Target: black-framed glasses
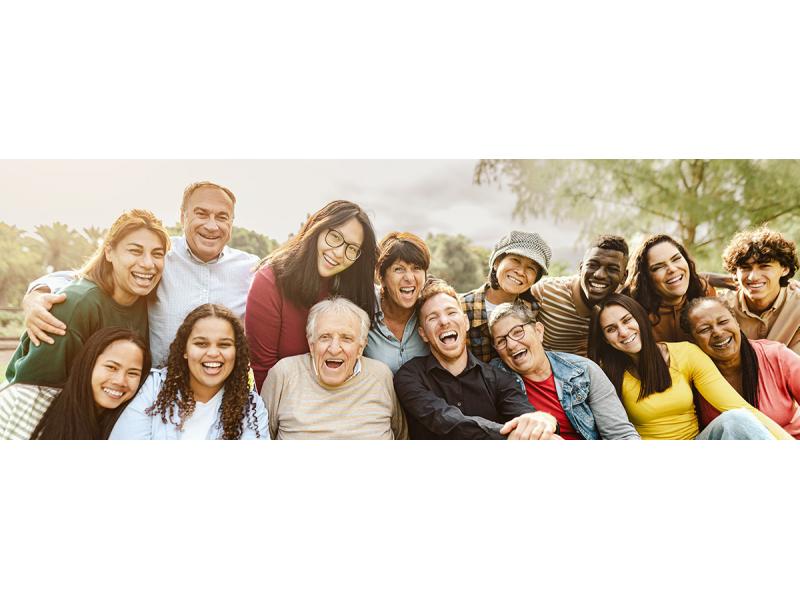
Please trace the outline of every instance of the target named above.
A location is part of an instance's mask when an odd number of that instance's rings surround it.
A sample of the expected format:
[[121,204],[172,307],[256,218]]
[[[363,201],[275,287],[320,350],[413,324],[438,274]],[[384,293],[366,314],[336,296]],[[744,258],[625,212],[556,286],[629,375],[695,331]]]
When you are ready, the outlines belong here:
[[496,349],[501,350],[505,349],[507,345],[507,339],[510,338],[513,340],[518,341],[524,338],[525,334],[524,327],[531,323],[529,322],[514,326],[506,335],[495,338],[494,343]]
[[345,244],[345,257],[352,262],[356,261],[359,257],[361,253],[361,249],[357,246],[346,242],[342,233],[334,229],[328,229],[324,239],[327,245],[333,248],[337,248]]

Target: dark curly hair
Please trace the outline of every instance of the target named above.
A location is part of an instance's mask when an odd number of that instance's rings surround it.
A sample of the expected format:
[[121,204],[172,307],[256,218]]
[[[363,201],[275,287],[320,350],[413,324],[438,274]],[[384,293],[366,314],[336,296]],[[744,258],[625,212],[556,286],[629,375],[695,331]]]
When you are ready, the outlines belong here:
[[650,316],[653,321],[653,325],[657,325],[660,320],[659,309],[662,304],[662,299],[656,290],[649,272],[648,263],[648,254],[651,248],[663,242],[668,242],[676,248],[687,262],[689,269],[689,285],[685,297],[687,301],[705,295],[707,284],[699,277],[695,263],[683,245],[670,236],[665,234],[651,235],[642,242],[630,258],[628,281],[624,290],[639,303]]
[[[182,430],[184,422],[193,414],[196,405],[190,383],[191,379],[187,361],[184,356],[190,335],[197,322],[205,318],[218,318],[229,322],[233,330],[236,353],[234,368],[224,383],[224,390],[219,418],[222,430],[222,439],[240,439],[243,432],[243,421],[260,437],[256,412],[256,405],[250,392],[248,379],[250,358],[249,349],[241,322],[230,310],[223,306],[215,304],[203,304],[191,311],[180,326],[171,345],[168,359],[166,380],[155,402],[144,411],[149,415],[160,415],[163,423],[172,423]],[[174,420],[177,408],[177,421]]]
[[800,267],[795,243],[782,235],[765,227],[737,233],[723,252],[722,258],[724,267],[728,272],[733,273],[751,259],[757,262],[768,262],[774,260],[790,271],[778,281],[781,287],[785,287]]

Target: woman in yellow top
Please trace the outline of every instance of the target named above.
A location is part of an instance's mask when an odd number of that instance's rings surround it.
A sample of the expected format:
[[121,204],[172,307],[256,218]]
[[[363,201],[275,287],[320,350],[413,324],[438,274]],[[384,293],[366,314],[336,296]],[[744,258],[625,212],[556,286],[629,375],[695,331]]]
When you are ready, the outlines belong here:
[[[643,439],[792,439],[779,425],[747,403],[721,375],[709,357],[693,344],[688,342],[664,343],[655,341],[652,326],[643,307],[630,297],[613,294],[600,304],[593,318],[592,329],[591,358],[600,364],[615,387],[632,423]],[[693,398],[693,386],[722,414],[700,433]]]

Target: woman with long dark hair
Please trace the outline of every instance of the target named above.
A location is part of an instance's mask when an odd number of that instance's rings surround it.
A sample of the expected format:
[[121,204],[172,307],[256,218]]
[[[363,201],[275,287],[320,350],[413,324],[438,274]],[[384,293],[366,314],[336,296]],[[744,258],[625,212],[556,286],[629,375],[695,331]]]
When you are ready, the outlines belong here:
[[[800,439],[800,357],[783,343],[767,339],[751,340],[742,331],[730,307],[718,298],[699,298],[687,303],[681,314],[681,325],[703,352],[709,356],[724,378],[751,405],[770,417],[796,439]],[[701,426],[712,421],[720,413],[703,398],[699,398],[697,407]]]
[[337,199],[311,215],[298,233],[264,260],[254,279],[248,295],[245,317],[245,326],[252,356],[252,366],[258,390],[270,369],[282,358],[307,353],[309,349],[305,333],[306,321],[310,307],[332,294],[345,297],[367,312],[372,321],[375,314],[375,298],[374,283],[377,248],[374,231],[368,215],[355,203]]
[[63,389],[25,384],[11,384],[0,390],[0,439],[107,439],[119,415],[138,390],[150,368],[150,355],[146,344],[140,335],[126,328],[112,327],[100,329],[88,338],[71,367]]
[[647,312],[657,341],[670,342],[689,341],[690,337],[680,328],[680,312],[686,302],[699,297],[716,296],[716,291],[702,275],[698,274],[695,263],[684,246],[668,235],[658,234],[649,237],[643,241],[631,256],[628,269],[629,275],[625,291],[639,303]]
[[204,304],[193,310],[182,323],[171,345],[166,368],[153,370],[139,393],[124,411],[110,435],[110,439],[241,439],[268,438],[266,412],[262,399],[249,387],[249,351],[241,322],[230,310],[220,305]]
[[52,315],[67,325],[65,336],[55,336],[53,344],[33,345],[26,331],[5,372],[8,382],[57,387],[62,387],[66,381],[69,368],[86,340],[99,328],[115,326],[129,328],[148,340],[148,299],[155,291],[161,279],[165,256],[170,248],[170,237],[162,223],[149,210],[133,209],[122,214],[112,225],[101,245],[80,271],[80,277],[62,290],[67,300],[54,306]]
[[[592,321],[591,358],[601,366],[614,386],[632,423],[643,439],[769,439],[773,436],[780,439],[792,439],[779,425],[747,403],[721,375],[711,360],[694,344],[686,342],[671,343],[657,342],[647,314],[638,302],[624,295],[612,294],[598,305]],[[722,415],[701,432],[693,402],[693,388],[697,389]]]

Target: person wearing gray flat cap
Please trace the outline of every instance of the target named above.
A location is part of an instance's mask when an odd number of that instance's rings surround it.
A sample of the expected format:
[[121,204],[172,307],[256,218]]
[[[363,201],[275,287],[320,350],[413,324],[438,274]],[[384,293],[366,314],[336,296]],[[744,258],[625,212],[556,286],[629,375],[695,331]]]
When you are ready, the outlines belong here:
[[470,325],[468,333],[470,349],[478,359],[487,362],[498,356],[493,346],[488,324],[490,314],[498,304],[520,302],[537,314],[539,306],[529,290],[542,276],[547,274],[552,253],[548,244],[536,233],[513,230],[500,238],[494,247],[489,262],[488,282],[476,289],[462,295],[460,299],[462,307],[469,319]]

